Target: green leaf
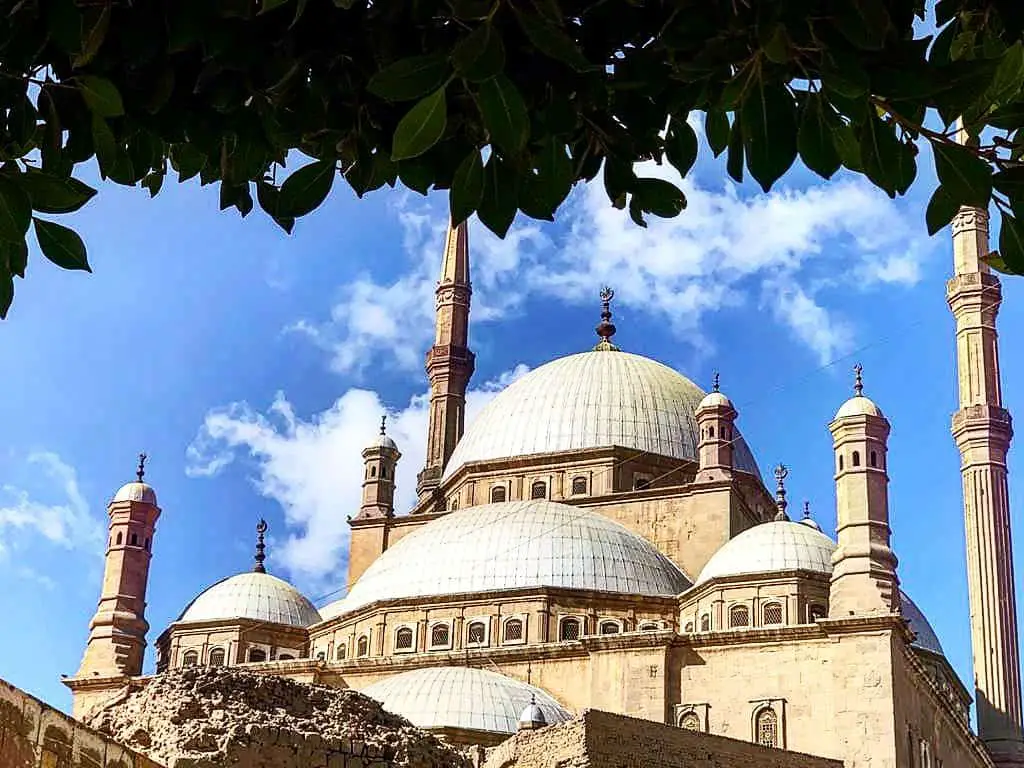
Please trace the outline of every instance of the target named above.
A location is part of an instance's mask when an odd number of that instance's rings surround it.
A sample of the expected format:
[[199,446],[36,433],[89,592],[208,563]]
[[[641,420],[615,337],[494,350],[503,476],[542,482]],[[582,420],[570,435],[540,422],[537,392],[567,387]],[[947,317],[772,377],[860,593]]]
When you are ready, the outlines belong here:
[[426,152],[442,138],[447,124],[447,104],[443,87],[419,101],[399,122],[395,130],[391,158],[394,162],[416,157]]
[[1011,100],[1019,93],[1024,82],[1024,44],[1019,40],[1003,54],[986,96],[993,104],[1000,104]]
[[1012,199],[1024,199],[1024,166],[1018,166],[998,171],[992,178],[992,182],[995,188]]
[[367,84],[367,89],[373,94],[391,101],[404,101],[417,99],[438,89],[448,76],[449,67],[444,55],[431,55],[411,57],[397,61],[374,75]]
[[987,207],[990,200],[993,181],[990,166],[963,146],[941,142],[932,142],[936,170],[940,183],[958,204],[981,207]]
[[498,154],[492,153],[484,169],[484,191],[477,212],[480,221],[499,237],[504,237],[515,218],[518,202],[518,184],[515,174],[509,171]]
[[18,182],[10,178],[0,178],[0,240],[14,243],[23,242],[31,219],[31,205],[28,197]]
[[329,194],[336,174],[336,163],[332,160],[313,162],[292,173],[281,186],[278,203],[280,216],[297,218],[310,213],[322,204]]
[[949,224],[957,213],[960,206],[944,187],[940,185],[934,191],[926,210],[926,222],[929,235],[933,235]]
[[1008,130],[1012,130],[1024,125],[1024,103],[1018,103],[1005,106],[996,110],[986,117],[986,123],[993,127]]
[[988,265],[992,269],[1002,274],[1013,276],[1019,276],[1024,274],[1013,271],[1005,262],[998,251],[993,251],[979,259]]
[[844,36],[859,49],[874,51],[882,49],[885,44],[888,33],[894,28],[883,0],[849,0],[835,4],[836,14],[833,18],[833,23]]
[[839,120],[835,118],[831,107],[818,92],[807,94],[797,137],[797,145],[800,156],[806,166],[825,179],[829,179],[839,168],[841,164],[840,156],[833,138],[834,129]]
[[163,183],[165,175],[164,171],[155,171],[146,175],[141,182],[143,186],[149,191],[151,198],[156,196],[159,192]]
[[709,145],[716,158],[727,148],[730,132],[729,120],[724,110],[709,109],[705,117],[705,133]]
[[528,13],[521,12],[517,9],[516,14],[517,20],[530,41],[536,48],[549,57],[563,62],[580,72],[588,69],[592,66],[583,55],[574,40],[566,34],[564,30],[542,16]]
[[191,144],[179,144],[171,147],[170,156],[172,167],[179,173],[179,184],[197,175],[205,165],[207,160],[206,156]]
[[687,202],[684,193],[673,184],[665,180],[653,178],[639,178],[634,186],[633,199],[638,201],[643,210],[663,218],[669,218],[677,216],[686,206]]
[[824,85],[829,89],[848,99],[855,99],[865,95],[870,87],[870,79],[863,67],[859,58],[839,47],[834,47],[826,52],[821,65],[821,76]]
[[109,27],[112,4],[106,4],[102,9],[95,23],[86,35],[81,48],[81,53],[73,59],[73,66],[77,68],[85,66],[93,59],[105,40]]
[[482,198],[484,186],[484,172],[480,151],[474,148],[459,165],[455,172],[450,193],[450,210],[452,221],[457,224],[468,218],[479,206]]
[[860,128],[860,154],[865,175],[891,197],[896,197],[897,180],[894,171],[899,148],[894,126],[883,122],[873,111],[868,119]]
[[119,156],[118,144],[110,128],[104,119],[99,115],[94,113],[92,117],[92,128],[93,144],[101,175],[104,179],[115,174]]
[[505,50],[500,36],[491,23],[484,23],[457,44],[452,53],[452,62],[458,75],[472,82],[480,82],[495,76],[503,70],[505,63]]
[[744,178],[743,170],[744,152],[742,125],[740,120],[734,120],[731,131],[727,154],[727,173],[738,183],[742,183]]
[[529,136],[530,122],[525,104],[514,84],[503,74],[481,84],[478,96],[478,102],[485,126],[489,133],[492,141],[500,148],[506,152],[514,154],[523,148]]
[[698,152],[698,140],[695,132],[685,118],[672,117],[665,143],[665,154],[670,164],[684,177],[688,174],[695,162]]
[[762,45],[762,49],[766,57],[771,61],[778,64],[785,64],[790,60],[788,35],[783,25],[777,24],[774,28],[772,36]]
[[36,235],[41,251],[46,258],[63,269],[72,270],[92,271],[88,263],[85,245],[77,233],[70,229],[56,223],[33,217]]
[[797,155],[797,126],[794,100],[783,84],[759,80],[755,81],[741,107],[739,116],[742,123],[744,147],[749,171],[765,192],[789,169]]
[[115,117],[124,114],[124,108],[121,96],[115,85],[108,79],[97,76],[86,75],[78,78],[78,85],[84,99],[90,110],[96,115],[102,117]]
[[40,171],[30,170],[19,178],[19,184],[29,197],[32,209],[42,212],[56,214],[69,213],[80,209],[96,194],[96,190],[77,180]]
[[262,0],[260,13],[266,13],[286,4],[290,0]]
[[1009,271],[1019,275],[1024,274],[1024,224],[1015,217],[1003,212],[1001,216],[1001,225],[999,239],[999,254]]
[[8,242],[0,241],[0,264],[5,264],[9,273],[24,279],[27,266],[28,254],[27,242],[23,239],[16,242]]
[[47,5],[47,26],[51,37],[58,47],[66,53],[75,54],[81,50],[81,43],[83,23],[81,14],[74,0],[55,0]]
[[14,297],[14,286],[13,275],[9,272],[5,270],[0,270],[0,319],[6,319]]

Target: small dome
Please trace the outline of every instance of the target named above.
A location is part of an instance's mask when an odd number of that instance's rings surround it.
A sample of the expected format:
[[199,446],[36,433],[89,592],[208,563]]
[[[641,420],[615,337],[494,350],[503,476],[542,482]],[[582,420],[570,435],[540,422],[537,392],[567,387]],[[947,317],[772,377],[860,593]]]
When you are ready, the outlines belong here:
[[376,448],[386,448],[392,450],[398,450],[397,444],[395,442],[389,435],[380,435],[367,447]]
[[915,636],[911,646],[941,655],[945,654],[934,630],[923,613],[911,599],[901,589],[900,593],[901,601],[901,612]]
[[517,731],[521,714],[533,701],[548,724],[569,720],[571,715],[549,695],[539,688],[489,670],[465,667],[432,667],[413,670],[391,676],[361,689],[362,693],[380,702],[386,710],[404,716],[419,728],[455,728],[511,734]]
[[829,537],[809,525],[791,521],[777,521],[759,524],[741,533],[722,546],[710,559],[701,572],[696,583],[701,584],[715,578],[764,572],[801,569],[823,574],[831,574],[832,568],[831,557],[836,545]]
[[698,411],[704,408],[719,407],[724,407],[733,408],[731,401],[721,391],[713,391],[704,396],[700,402],[697,409]]
[[[652,359],[624,352],[613,354],[595,350],[556,359],[527,373],[500,393],[475,418],[454,450],[443,475],[448,478],[469,462],[613,446],[685,460],[696,460],[699,435],[695,412],[705,393],[682,374]],[[737,469],[759,477],[758,467],[744,439],[737,435],[735,443],[735,460]]]
[[847,400],[840,408],[835,415],[835,419],[857,416],[871,416],[883,418],[884,416],[881,410],[871,399],[861,395],[857,395]]
[[151,486],[146,483],[138,481],[133,481],[122,486],[113,497],[112,502],[132,501],[145,503],[157,506],[157,499],[155,491]]
[[453,512],[428,523],[398,541],[375,560],[352,587],[347,597],[324,608],[324,615],[332,617],[378,601],[534,587],[552,587],[643,595],[674,596],[691,586],[688,578],[648,541],[598,513],[545,500],[528,500],[480,505]]
[[183,622],[211,621],[237,618],[258,620],[273,623],[304,627],[320,622],[321,617],[310,601],[288,582],[266,573],[246,572],[229,577],[206,589],[189,604],[177,620]]
[[822,530],[820,526],[813,518],[809,517],[805,517],[799,521],[799,523],[820,532]]
[[548,725],[546,718],[542,709],[536,703],[532,698],[530,703],[522,712],[519,717],[519,728],[536,729]]

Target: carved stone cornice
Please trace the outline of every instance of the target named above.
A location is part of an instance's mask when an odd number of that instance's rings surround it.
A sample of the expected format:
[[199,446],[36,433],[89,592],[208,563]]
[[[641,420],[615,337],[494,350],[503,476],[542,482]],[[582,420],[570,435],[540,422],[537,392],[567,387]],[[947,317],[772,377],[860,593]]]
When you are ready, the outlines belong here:
[[1011,414],[1008,410],[999,406],[984,404],[977,404],[963,408],[952,414],[951,429],[958,445],[967,446],[971,443],[988,444],[994,441],[1007,447],[1013,435]]
[[978,230],[983,231],[987,236],[989,229],[989,215],[986,210],[979,208],[965,206],[960,208],[958,212],[954,217],[952,221],[952,233],[955,237],[968,231],[974,231]]

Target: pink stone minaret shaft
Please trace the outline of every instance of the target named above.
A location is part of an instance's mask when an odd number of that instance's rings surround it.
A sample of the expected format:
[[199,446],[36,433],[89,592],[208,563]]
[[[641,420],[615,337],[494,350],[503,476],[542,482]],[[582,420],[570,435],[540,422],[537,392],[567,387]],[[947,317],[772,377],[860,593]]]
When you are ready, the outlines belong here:
[[436,291],[436,330],[434,344],[427,354],[425,367],[430,383],[430,393],[427,454],[424,468],[417,477],[417,491],[421,502],[432,496],[439,485],[444,468],[464,430],[466,388],[474,368],[474,356],[468,347],[469,317],[471,293],[467,222],[448,229],[440,278]]
[[982,259],[989,253],[987,210],[962,207],[952,223],[955,276],[947,282],[947,300],[956,321],[959,409],[952,418],[952,432],[961,455],[969,594],[978,732],[998,766],[1024,766],[1024,741],[1022,737],[1021,686],[1006,457],[1012,435],[1011,416],[1002,405],[996,319],[1001,300],[1001,284]]

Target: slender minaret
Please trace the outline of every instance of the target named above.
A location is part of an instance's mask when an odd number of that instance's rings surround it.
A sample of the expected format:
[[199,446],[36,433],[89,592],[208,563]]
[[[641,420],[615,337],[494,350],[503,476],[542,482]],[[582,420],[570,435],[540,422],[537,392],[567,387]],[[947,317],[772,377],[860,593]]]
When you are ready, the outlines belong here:
[[978,731],[998,766],[1024,766],[1024,741],[1022,735],[1020,670],[1006,456],[1012,435],[1011,415],[1002,405],[996,319],[1001,300],[1001,284],[982,259],[989,254],[987,210],[963,206],[952,221],[954,275],[947,283],[947,300],[956,322],[959,409],[952,418],[952,432],[960,453],[966,536],[966,549]]
[[417,476],[417,492],[421,501],[432,496],[438,486],[444,468],[464,430],[466,388],[474,369],[474,355],[468,348],[469,317],[471,293],[467,222],[448,229],[440,278],[436,291],[436,330],[434,344],[427,354],[425,365],[430,384],[430,392],[427,454],[424,468]]
[[394,516],[394,497],[396,468],[401,455],[395,442],[386,433],[386,416],[382,416],[379,436],[373,443],[362,451],[364,462],[364,477],[362,491],[362,503],[359,511],[353,519],[358,520],[370,518],[385,518]]
[[888,508],[887,442],[891,426],[877,405],[863,394],[861,366],[857,364],[853,397],[844,402],[829,425],[834,447],[837,523],[837,547],[832,558],[833,570],[830,587],[829,614],[833,618],[899,613],[900,607],[896,557],[891,548],[891,533]]
[[698,427],[699,440],[698,449],[698,479],[704,481],[719,480],[731,477],[733,465],[734,424],[738,414],[728,397],[721,392],[719,386],[719,374],[715,372],[713,382],[713,391],[704,397],[695,411]]
[[76,678],[135,676],[141,675],[148,627],[145,617],[145,601],[155,524],[161,512],[154,489],[143,481],[146,456],[144,452],[140,457],[136,481],[124,485],[115,495],[108,507],[109,529],[101,594],[97,610],[90,623],[90,635]]

